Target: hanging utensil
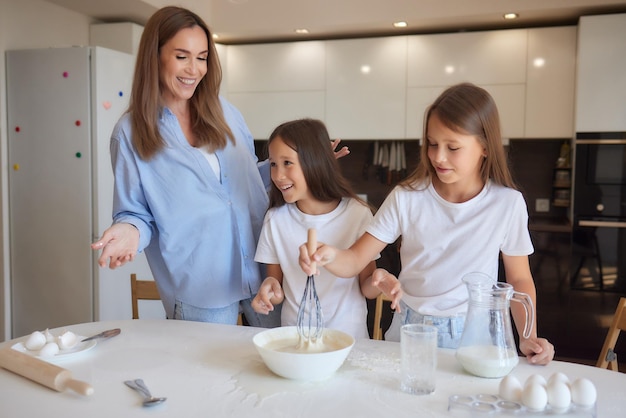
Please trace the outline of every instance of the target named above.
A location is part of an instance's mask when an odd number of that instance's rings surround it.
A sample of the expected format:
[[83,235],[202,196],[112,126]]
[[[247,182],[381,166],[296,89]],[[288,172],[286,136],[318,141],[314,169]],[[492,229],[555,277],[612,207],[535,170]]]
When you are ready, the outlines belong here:
[[[310,274],[307,278],[297,317],[297,329],[301,342],[308,343],[314,343],[322,336],[324,325],[324,321],[320,302],[316,290],[315,285],[314,276]],[[317,248],[316,230],[312,228],[308,230],[307,247],[309,254],[313,254]],[[313,273],[316,269],[316,265],[312,262],[311,266]]]

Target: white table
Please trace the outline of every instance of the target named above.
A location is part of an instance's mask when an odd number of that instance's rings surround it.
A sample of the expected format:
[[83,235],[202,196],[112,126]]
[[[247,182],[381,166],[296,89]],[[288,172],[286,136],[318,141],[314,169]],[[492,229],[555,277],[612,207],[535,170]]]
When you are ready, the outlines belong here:
[[[182,321],[154,320],[129,320],[88,323],[65,327],[80,335],[91,335],[110,328],[121,328],[121,335],[100,342],[92,349],[57,363],[73,372],[75,378],[90,382],[96,391],[91,397],[82,396],[70,391],[59,393],[0,368],[0,416],[9,418],[58,416],[66,418],[151,416],[184,417],[344,417],[449,417],[448,398],[453,395],[497,394],[500,379],[483,379],[464,373],[451,350],[440,350],[436,392],[425,396],[408,395],[399,390],[399,344],[385,341],[363,340],[358,341],[344,364],[333,377],[323,382],[309,383],[286,380],[271,373],[263,363],[252,342],[252,337],[263,329]],[[593,381],[598,390],[597,416],[603,418],[624,416],[626,409],[626,374],[593,367],[556,361],[545,367],[528,365],[523,358],[512,373],[522,381],[532,374],[540,374],[547,378],[554,372],[563,372],[571,379],[586,377]],[[150,408],[141,407],[140,396],[123,384],[123,380],[143,378],[154,395],[168,397],[166,403]],[[16,341],[7,341],[0,346],[12,345]]]

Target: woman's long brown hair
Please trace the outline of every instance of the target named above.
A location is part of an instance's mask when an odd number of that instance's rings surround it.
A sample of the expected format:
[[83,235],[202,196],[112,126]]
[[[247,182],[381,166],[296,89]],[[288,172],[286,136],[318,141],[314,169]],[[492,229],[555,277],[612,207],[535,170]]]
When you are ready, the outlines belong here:
[[207,72],[198,85],[190,103],[193,132],[199,145],[207,145],[210,151],[223,148],[229,139],[234,142],[234,135],[225,120],[219,97],[219,91],[222,75],[220,63],[210,30],[203,20],[194,13],[186,9],[177,7],[164,7],[153,14],[146,24],[141,38],[136,62],[129,110],[131,119],[133,144],[141,159],[148,160],[161,150],[166,145],[158,129],[158,120],[161,109],[159,76],[160,68],[159,56],[161,47],[177,34],[182,29],[199,26],[206,34],[209,47],[209,53],[207,59]]

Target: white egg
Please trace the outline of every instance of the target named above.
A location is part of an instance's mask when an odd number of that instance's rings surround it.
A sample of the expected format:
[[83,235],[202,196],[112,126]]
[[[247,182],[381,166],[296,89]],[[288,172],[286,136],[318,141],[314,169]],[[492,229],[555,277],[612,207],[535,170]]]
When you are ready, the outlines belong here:
[[559,372],[555,372],[548,378],[547,382],[547,386],[557,382],[561,382],[564,383],[569,386],[571,383],[568,377],[568,376],[563,373]]
[[46,342],[54,342],[56,338],[55,337],[49,330],[50,329],[46,329],[43,333],[46,338]]
[[539,384],[545,388],[547,384],[546,378],[541,375],[537,374],[532,374],[534,375],[529,376],[525,382],[524,387],[529,386],[527,385],[535,383]]
[[594,384],[589,380],[585,378],[579,378],[574,381],[571,386],[571,394],[572,402],[578,405],[585,406],[585,407],[592,406],[596,402],[597,396],[597,391]]
[[531,382],[525,385],[522,394],[522,402],[524,406],[531,410],[537,411],[541,411],[546,407],[547,403],[547,393],[545,387],[539,383],[535,382]]
[[521,383],[516,377],[511,375],[506,375],[501,381],[499,385],[499,395],[502,399],[513,402],[520,402],[521,400],[523,388]]
[[42,357],[51,357],[59,353],[59,348],[58,344],[54,342],[49,342],[51,343],[46,343],[42,349],[40,350],[39,355]]
[[569,386],[565,382],[556,380],[558,381],[551,381],[547,386],[547,390],[548,404],[553,408],[557,410],[562,410],[566,409],[570,406],[571,400],[571,394]]
[[78,344],[78,338],[73,332],[69,331],[66,331],[58,337],[57,341],[59,348],[63,350],[66,349],[70,349],[74,347]]
[[35,331],[30,335],[25,344],[26,349],[34,351],[42,349],[46,343],[46,338],[43,333],[39,331]]

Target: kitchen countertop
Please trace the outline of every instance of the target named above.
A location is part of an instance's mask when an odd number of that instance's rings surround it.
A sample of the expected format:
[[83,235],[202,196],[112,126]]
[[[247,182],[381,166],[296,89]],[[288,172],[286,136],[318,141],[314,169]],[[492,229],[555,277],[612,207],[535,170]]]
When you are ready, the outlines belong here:
[[[121,328],[121,335],[97,343],[92,349],[56,363],[73,372],[74,378],[90,382],[96,392],[91,396],[82,396],[70,391],[59,393],[5,370],[0,369],[0,403],[3,417],[41,417],[53,414],[67,418],[153,416],[182,417],[324,417],[347,416],[372,417],[388,416],[401,417],[449,417],[448,400],[453,395],[497,394],[500,379],[483,379],[465,373],[455,359],[453,350],[440,349],[438,355],[437,388],[433,394],[420,396],[406,394],[399,390],[399,343],[359,339],[342,367],[329,380],[313,383],[293,381],[281,378],[269,371],[256,351],[251,338],[263,329],[173,320],[125,320],[81,324],[64,327],[80,335],[90,335],[112,328]],[[623,389],[626,385],[626,374],[578,364],[554,361],[547,366],[531,366],[522,358],[512,374],[522,382],[532,374],[540,374],[547,378],[555,372],[563,372],[572,380],[585,376],[595,384],[598,392],[597,417],[621,416],[626,407]],[[142,408],[139,395],[124,385],[123,380],[143,378],[154,395],[169,398],[162,404],[149,408]],[[7,341],[0,346],[13,345],[17,341]]]

